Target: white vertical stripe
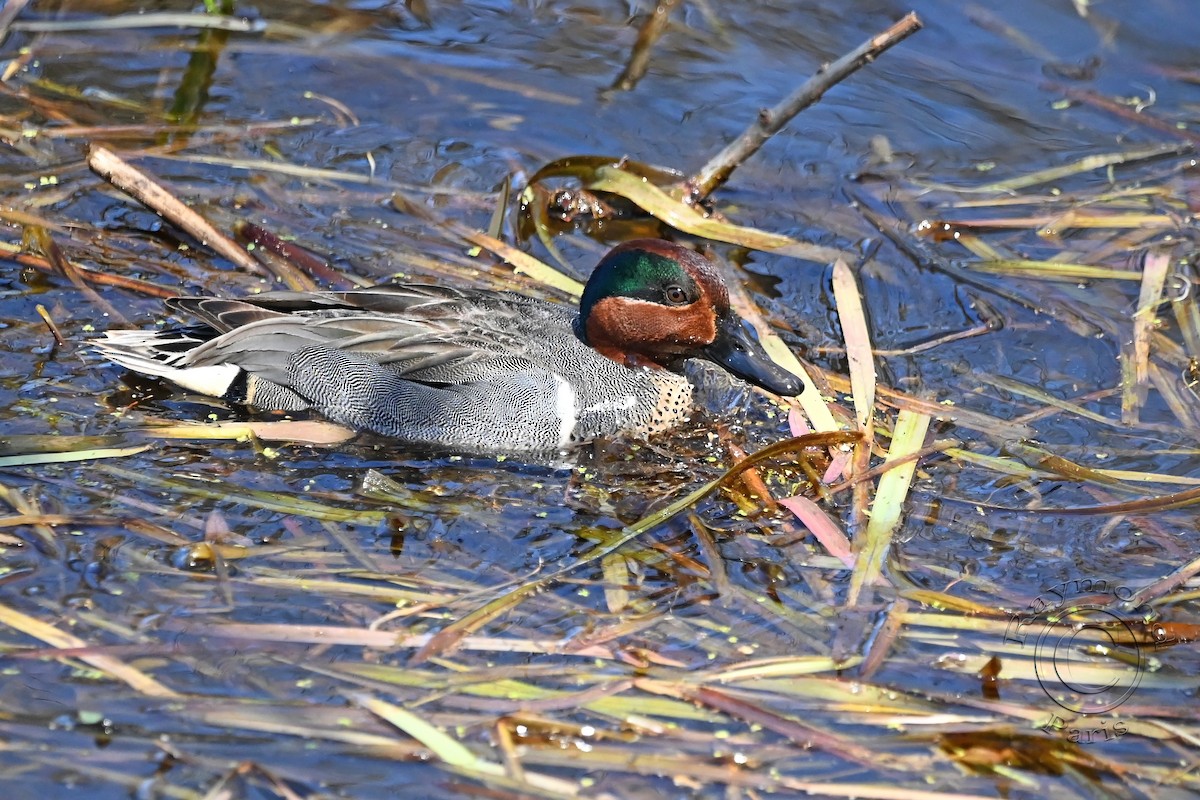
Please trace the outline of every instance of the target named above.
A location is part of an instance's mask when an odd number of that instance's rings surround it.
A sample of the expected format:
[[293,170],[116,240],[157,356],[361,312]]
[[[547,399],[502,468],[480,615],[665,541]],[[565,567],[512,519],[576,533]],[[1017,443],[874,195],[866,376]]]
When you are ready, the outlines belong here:
[[566,448],[571,442],[571,437],[576,427],[578,410],[576,393],[568,382],[559,376],[555,375],[556,386],[555,399],[555,410],[559,419],[559,448]]

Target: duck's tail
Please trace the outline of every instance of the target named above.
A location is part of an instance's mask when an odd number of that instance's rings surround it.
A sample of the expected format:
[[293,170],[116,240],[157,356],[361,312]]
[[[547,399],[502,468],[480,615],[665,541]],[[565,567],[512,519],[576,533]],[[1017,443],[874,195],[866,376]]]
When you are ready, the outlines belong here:
[[185,366],[187,353],[211,338],[212,332],[206,325],[189,328],[178,328],[160,331],[126,330],[107,331],[104,338],[95,342],[95,349],[109,360],[127,369],[144,375],[162,378],[199,394],[225,399],[243,370],[234,364],[219,364],[199,366]]

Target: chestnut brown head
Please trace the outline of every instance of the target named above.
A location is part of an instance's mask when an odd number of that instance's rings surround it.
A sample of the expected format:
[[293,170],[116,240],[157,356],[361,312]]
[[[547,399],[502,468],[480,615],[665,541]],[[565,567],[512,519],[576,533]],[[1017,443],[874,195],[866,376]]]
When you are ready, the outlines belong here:
[[797,378],[774,363],[748,331],[748,325],[730,309],[728,291],[714,265],[704,257],[681,246],[661,240],[645,239],[626,242],[614,248],[600,261],[586,285],[580,304],[580,332],[586,343],[610,359],[631,366],[652,366],[676,369],[685,358],[704,358],[721,366],[734,375],[782,396],[798,395],[803,387]]

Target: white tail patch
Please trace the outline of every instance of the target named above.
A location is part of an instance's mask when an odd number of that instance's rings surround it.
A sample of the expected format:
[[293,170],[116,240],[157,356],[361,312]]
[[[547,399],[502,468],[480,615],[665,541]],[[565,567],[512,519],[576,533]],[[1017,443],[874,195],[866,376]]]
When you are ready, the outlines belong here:
[[163,378],[184,388],[206,396],[223,397],[241,370],[238,366],[230,364],[184,367],[174,366],[183,361],[187,352],[163,352],[160,347],[170,344],[176,345],[199,340],[181,336],[169,337],[153,331],[129,331],[107,331],[105,339],[96,342],[96,349],[109,360],[129,370],[150,376]]

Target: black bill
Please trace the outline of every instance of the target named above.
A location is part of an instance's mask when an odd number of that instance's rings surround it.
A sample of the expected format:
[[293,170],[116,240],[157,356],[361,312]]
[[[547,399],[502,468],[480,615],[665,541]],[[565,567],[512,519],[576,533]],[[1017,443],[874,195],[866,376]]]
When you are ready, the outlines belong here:
[[722,366],[732,374],[780,396],[797,396],[803,389],[803,385],[798,378],[778,365],[772,360],[738,317],[731,314],[718,320],[716,340],[699,351],[701,356]]

